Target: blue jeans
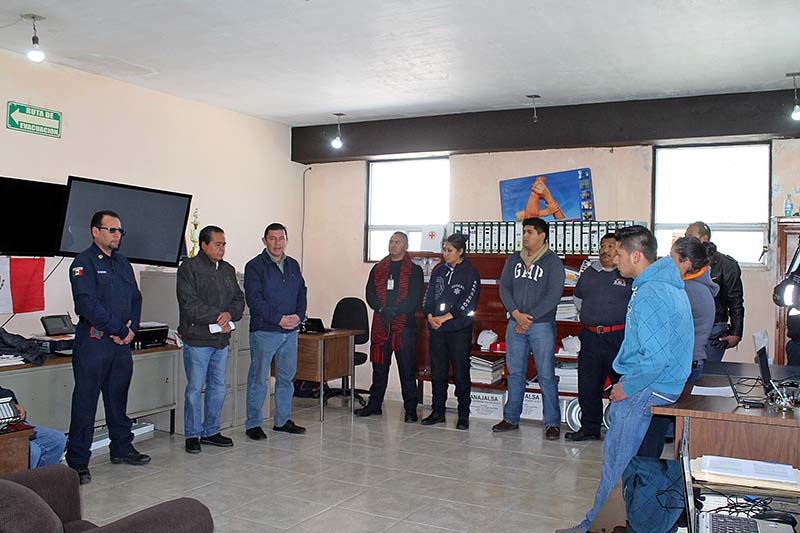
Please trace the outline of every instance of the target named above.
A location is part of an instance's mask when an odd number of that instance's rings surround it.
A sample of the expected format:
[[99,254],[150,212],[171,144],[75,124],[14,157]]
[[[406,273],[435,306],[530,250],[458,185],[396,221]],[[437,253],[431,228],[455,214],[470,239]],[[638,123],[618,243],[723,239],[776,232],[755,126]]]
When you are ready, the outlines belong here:
[[651,421],[651,407],[674,403],[680,395],[667,395],[654,392],[648,387],[622,401],[613,402],[610,407],[611,425],[604,440],[604,457],[601,478],[596,494],[593,507],[587,514],[580,526],[583,531],[587,531],[591,523],[597,515],[631,460],[636,455]]
[[[185,391],[184,424],[184,434],[186,438],[206,437],[215,435],[219,432],[220,416],[226,394],[226,375],[228,354],[229,348],[199,347],[191,346],[185,343],[183,349],[183,356],[185,372],[187,377],[187,385]],[[201,393],[205,387],[205,394],[203,410],[201,412]]]
[[[726,349],[720,349],[712,346],[711,342],[708,342],[705,347],[707,357],[707,361],[718,362],[722,361]],[[717,338],[726,334],[728,330],[728,323],[715,323],[712,328],[709,338]]]
[[509,423],[518,424],[522,410],[528,365],[529,353],[533,353],[540,388],[542,393],[544,422],[545,426],[561,426],[561,415],[558,392],[558,380],[555,373],[555,359],[554,355],[555,337],[555,323],[534,323],[523,335],[515,332],[516,321],[510,320],[506,332],[506,354],[508,397],[504,409],[504,419]]
[[34,426],[34,437],[29,444],[29,468],[32,469],[39,467],[58,464],[66,447],[67,439],[66,435],[62,431],[40,426]]
[[246,411],[247,417],[245,424],[246,430],[261,425],[263,419],[262,410],[267,391],[270,366],[274,356],[276,377],[275,396],[276,412],[274,418],[274,426],[282,426],[291,418],[292,402],[294,391],[293,381],[297,368],[297,357],[298,335],[297,331],[288,332],[272,331],[250,331],[250,342],[251,361],[248,374]]

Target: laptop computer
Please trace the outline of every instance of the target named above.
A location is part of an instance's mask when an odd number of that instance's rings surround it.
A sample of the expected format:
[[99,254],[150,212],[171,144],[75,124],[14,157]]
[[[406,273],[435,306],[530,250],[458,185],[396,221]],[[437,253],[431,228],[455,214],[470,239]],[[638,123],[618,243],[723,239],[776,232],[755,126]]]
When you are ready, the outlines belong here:
[[731,377],[730,374],[726,374],[728,380],[733,393],[733,395],[738,405],[746,409],[753,408],[763,408],[766,406],[766,402],[764,401],[752,399],[745,397],[740,396],[734,382]]
[[771,374],[768,360],[767,347],[762,347],[758,349],[755,359],[755,363],[758,364],[764,392],[768,395],[773,388]]
[[307,318],[304,323],[301,324],[300,331],[303,333],[324,333],[331,330],[325,328],[322,319],[318,318]]
[[733,516],[717,513],[698,511],[695,504],[694,489],[692,480],[688,447],[688,436],[686,430],[682,436],[680,452],[681,458],[681,468],[684,484],[684,496],[686,508],[688,528],[688,533],[794,533],[794,528],[790,525],[739,516]]

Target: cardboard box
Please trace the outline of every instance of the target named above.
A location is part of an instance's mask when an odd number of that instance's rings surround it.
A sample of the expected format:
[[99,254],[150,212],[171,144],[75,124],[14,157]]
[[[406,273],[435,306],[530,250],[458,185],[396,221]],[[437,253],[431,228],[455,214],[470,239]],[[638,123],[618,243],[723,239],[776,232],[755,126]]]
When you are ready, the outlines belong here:
[[506,398],[506,392],[502,391],[478,389],[472,388],[471,394],[470,417],[485,418],[498,420],[503,420],[503,410]]
[[[526,392],[523,399],[523,406],[521,416],[522,419],[543,421],[543,406],[541,393],[536,392]],[[562,423],[565,419],[565,415],[566,407],[571,398],[564,397],[560,397],[560,407]]]

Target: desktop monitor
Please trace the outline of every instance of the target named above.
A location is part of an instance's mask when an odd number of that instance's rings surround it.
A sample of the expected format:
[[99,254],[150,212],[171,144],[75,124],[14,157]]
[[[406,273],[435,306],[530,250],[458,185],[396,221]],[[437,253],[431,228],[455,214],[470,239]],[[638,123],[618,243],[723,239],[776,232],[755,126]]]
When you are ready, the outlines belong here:
[[119,213],[122,227],[127,231],[121,242],[120,250],[131,262],[167,266],[177,266],[184,243],[184,236],[192,197],[188,194],[173,192],[70,176],[68,182],[66,209],[60,238],[59,253],[69,256],[77,255],[91,244],[90,220],[96,211],[110,210]]
[[62,222],[67,193],[66,185],[4,177],[0,177],[0,227],[5,228],[0,234],[0,255],[31,256],[55,256],[58,250],[60,226]]

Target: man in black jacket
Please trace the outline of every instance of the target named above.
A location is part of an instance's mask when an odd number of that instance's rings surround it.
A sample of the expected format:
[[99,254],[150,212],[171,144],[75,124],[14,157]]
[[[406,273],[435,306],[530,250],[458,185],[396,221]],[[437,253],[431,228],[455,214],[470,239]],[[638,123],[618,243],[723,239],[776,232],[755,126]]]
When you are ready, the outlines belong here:
[[[226,244],[224,230],[215,226],[205,226],[199,234],[201,253],[183,262],[177,271],[177,296],[179,305],[180,323],[178,330],[184,344],[183,353],[187,382],[185,394],[184,422],[185,448],[188,453],[200,453],[202,444],[226,447],[233,446],[233,441],[219,432],[219,420],[226,393],[226,373],[229,344],[233,323],[241,319],[244,309],[244,296],[238,284],[234,267],[223,260]],[[201,393],[205,387],[204,411],[201,415]]]
[[741,278],[741,270],[736,260],[729,256],[717,251],[715,245],[710,241],[711,231],[708,225],[700,220],[688,226],[685,235],[695,237],[704,243],[708,242],[707,248],[709,252],[709,264],[711,271],[711,278],[720,288],[715,300],[716,310],[715,322],[706,345],[707,361],[721,361],[724,355],[725,350],[737,346],[741,340],[743,333],[744,312],[743,289]]
[[418,396],[414,368],[414,348],[416,336],[416,326],[414,315],[422,294],[423,284],[423,274],[421,268],[413,263],[408,252],[408,239],[405,233],[395,232],[389,240],[389,254],[372,268],[366,288],[367,303],[374,311],[371,333],[371,359],[373,370],[373,377],[368,405],[356,410],[355,415],[363,417],[382,414],[382,404],[387,386],[393,350],[397,361],[405,412],[405,422],[412,423],[418,420],[416,408]]

